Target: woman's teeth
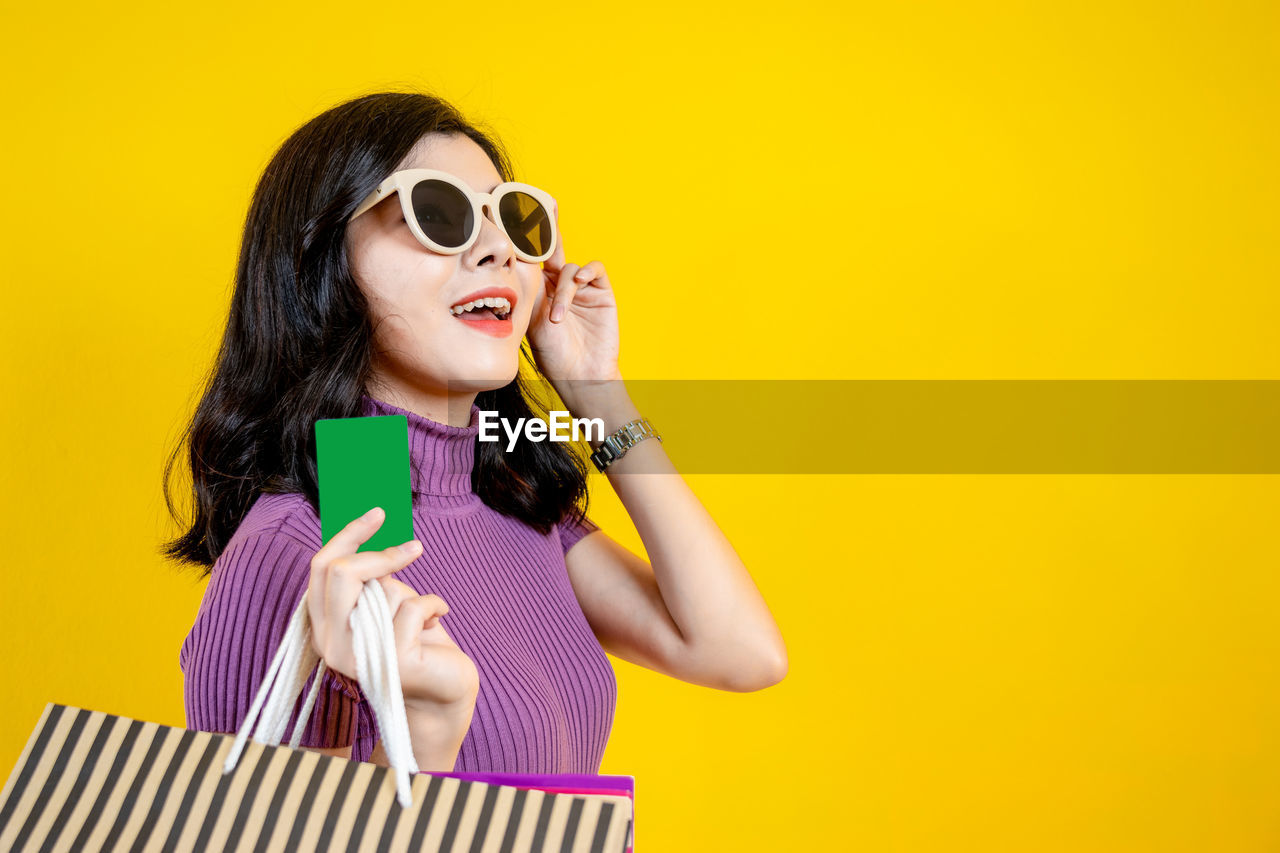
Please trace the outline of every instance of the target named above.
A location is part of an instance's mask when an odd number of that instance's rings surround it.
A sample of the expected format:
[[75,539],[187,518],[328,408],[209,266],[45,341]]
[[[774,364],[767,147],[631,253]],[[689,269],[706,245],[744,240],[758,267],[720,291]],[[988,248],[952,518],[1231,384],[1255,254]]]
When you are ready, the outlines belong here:
[[450,311],[455,315],[486,308],[491,308],[494,316],[499,319],[504,319],[511,311],[510,301],[503,297],[487,297],[455,306]]

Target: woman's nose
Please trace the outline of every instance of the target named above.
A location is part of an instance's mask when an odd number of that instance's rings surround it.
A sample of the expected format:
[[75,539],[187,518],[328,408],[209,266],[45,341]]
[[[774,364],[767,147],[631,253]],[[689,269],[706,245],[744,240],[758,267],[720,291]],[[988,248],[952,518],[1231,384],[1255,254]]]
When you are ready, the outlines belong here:
[[505,231],[500,222],[498,210],[487,201],[481,205],[483,220],[481,224],[483,229],[491,226],[502,239],[507,240],[508,236]]
[[499,222],[497,209],[489,202],[482,202],[481,206],[483,218],[480,234],[475,247],[484,256],[496,255],[500,262],[507,263],[515,261],[514,245],[509,236]]
[[498,212],[491,202],[486,201],[481,203],[482,215],[501,230],[498,216]]

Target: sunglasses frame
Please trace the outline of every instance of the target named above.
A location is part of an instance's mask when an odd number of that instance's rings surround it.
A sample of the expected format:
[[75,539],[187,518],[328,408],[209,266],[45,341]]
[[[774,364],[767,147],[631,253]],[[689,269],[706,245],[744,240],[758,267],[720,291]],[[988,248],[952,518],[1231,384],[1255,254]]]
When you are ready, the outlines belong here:
[[[416,239],[431,251],[448,255],[460,253],[470,248],[477,240],[485,217],[484,208],[488,207],[494,214],[493,220],[511,243],[517,257],[529,263],[540,263],[550,258],[558,243],[558,229],[555,216],[556,202],[550,194],[529,184],[518,182],[505,182],[498,185],[491,194],[475,192],[459,178],[446,172],[427,169],[409,169],[393,173],[362,201],[348,221],[354,220],[393,193],[398,194],[403,218]],[[412,190],[418,183],[430,179],[439,180],[458,188],[473,206],[473,224],[471,233],[461,246],[454,247],[442,246],[429,238],[422,230],[412,206]],[[499,205],[502,198],[511,192],[522,192],[536,199],[550,213],[551,237],[548,251],[538,256],[532,256],[521,250],[502,222]]]

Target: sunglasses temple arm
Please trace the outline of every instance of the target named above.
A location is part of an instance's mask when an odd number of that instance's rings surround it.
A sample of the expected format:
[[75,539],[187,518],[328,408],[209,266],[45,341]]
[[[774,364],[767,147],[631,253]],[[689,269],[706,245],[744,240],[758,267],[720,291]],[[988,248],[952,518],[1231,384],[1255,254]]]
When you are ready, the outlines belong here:
[[361,202],[361,203],[351,216],[348,221],[354,220],[361,215],[389,196],[393,192],[397,191],[398,188],[392,179],[390,179],[381,185]]
[[366,198],[355,211],[351,216],[348,221],[354,220],[370,209],[381,200],[381,195],[375,192]]

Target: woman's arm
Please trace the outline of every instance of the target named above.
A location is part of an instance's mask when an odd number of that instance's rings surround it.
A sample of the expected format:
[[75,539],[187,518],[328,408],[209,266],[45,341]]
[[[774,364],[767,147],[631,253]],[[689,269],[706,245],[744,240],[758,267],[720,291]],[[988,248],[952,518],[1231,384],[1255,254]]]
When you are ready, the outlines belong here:
[[[415,760],[420,771],[453,771],[459,751],[472,720],[475,696],[469,694],[466,698],[446,706],[437,704],[435,708],[428,710],[406,703],[406,714]],[[349,745],[344,747],[323,748],[315,747],[300,747],[306,750],[351,760],[354,746]],[[391,766],[380,737],[375,743],[367,762],[386,767]]]
[[[695,684],[742,692],[761,689],[779,682],[789,669],[786,648],[776,622],[735,550],[673,465],[659,441],[650,438],[639,443],[606,469],[606,475],[634,524],[652,563],[647,562],[601,532],[585,537],[566,554],[567,571],[582,609],[603,647],[615,656]],[[640,415],[620,378],[598,383],[577,382],[560,393],[575,417],[602,418],[607,435]]]
[[[471,722],[474,705],[474,696],[467,702],[461,702],[450,708],[441,708],[437,711],[426,712],[407,705],[406,710],[414,756],[420,771],[433,771],[448,772],[454,769],[460,748]],[[385,766],[391,766],[380,738],[375,743],[368,762]]]
[[[452,720],[434,718],[406,707],[410,737],[413,743],[413,757],[421,771],[451,771],[458,761],[458,752],[467,733],[467,727],[471,725],[471,714]],[[324,756],[333,756],[351,761],[352,746],[345,747],[300,747],[308,752],[316,752]],[[369,763],[386,767],[392,766],[383,745],[383,740],[379,739],[374,741],[374,748],[369,755]]]
[[[786,648],[775,621],[734,549],[674,467],[658,440],[643,440],[605,472],[631,518],[653,564],[647,563],[602,533],[585,536],[565,554],[569,575],[582,609],[603,647],[617,656],[693,683],[737,691],[757,690],[779,682],[788,670]],[[543,265],[544,284],[532,313],[528,336],[538,366],[576,417],[603,419],[606,435],[641,415],[626,392],[618,366],[620,339],[616,298],[602,261],[594,260],[582,267],[568,263],[556,205],[557,239],[555,252]]]
[[[459,708],[453,712],[443,712],[439,715],[424,714],[410,707],[406,709],[414,756],[420,771],[430,772],[435,771],[448,772],[454,770],[461,744],[470,725],[474,701],[467,709]],[[301,749],[325,755],[351,760],[353,756],[353,744],[343,747],[322,748],[302,746]],[[367,762],[386,767],[391,767],[380,737],[375,743]]]

